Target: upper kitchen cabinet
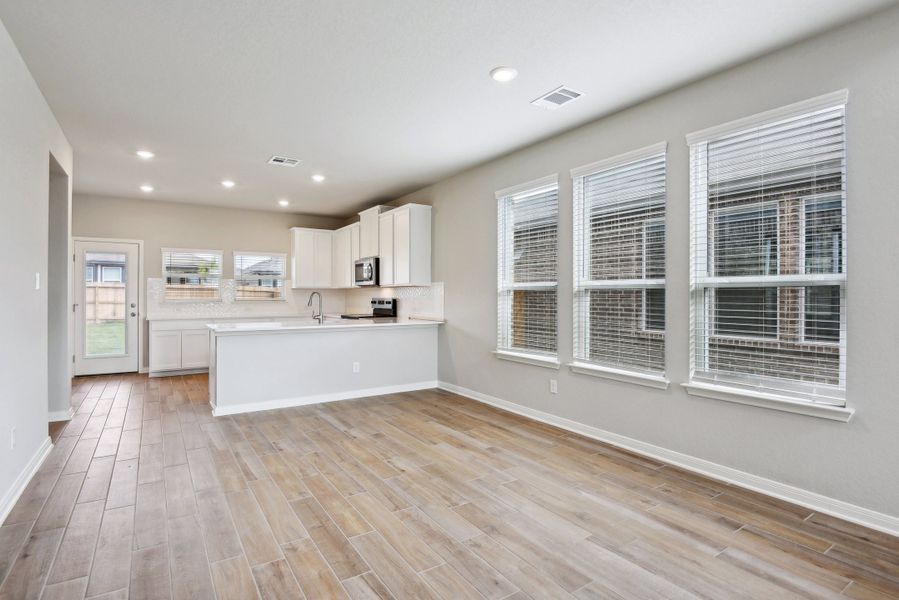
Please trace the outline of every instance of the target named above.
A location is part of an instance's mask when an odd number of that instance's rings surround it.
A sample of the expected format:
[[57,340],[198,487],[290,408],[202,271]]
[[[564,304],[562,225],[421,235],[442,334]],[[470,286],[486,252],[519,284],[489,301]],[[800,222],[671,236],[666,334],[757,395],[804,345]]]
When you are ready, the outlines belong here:
[[379,215],[379,277],[381,286],[431,285],[431,206],[417,204],[407,204]]
[[291,276],[293,288],[321,288],[332,287],[332,236],[335,232],[327,230],[304,228],[291,228]]
[[360,228],[359,233],[360,242],[359,249],[359,258],[375,257],[379,255],[379,215],[385,211],[390,209],[390,207],[378,205],[365,210],[359,213],[360,219],[359,224]]
[[335,288],[349,288],[354,286],[354,261],[359,258],[359,223],[355,223],[332,232],[332,263],[331,286]]

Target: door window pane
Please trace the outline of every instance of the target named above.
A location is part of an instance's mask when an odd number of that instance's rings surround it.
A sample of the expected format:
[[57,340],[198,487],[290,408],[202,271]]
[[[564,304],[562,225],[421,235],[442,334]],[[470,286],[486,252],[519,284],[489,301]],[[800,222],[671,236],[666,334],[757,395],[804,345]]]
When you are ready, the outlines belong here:
[[[123,355],[127,353],[126,340],[127,295],[125,282],[127,277],[126,262],[126,255],[122,253],[109,253],[87,252],[85,256],[85,287],[84,308],[85,356],[92,357],[115,355]],[[101,278],[94,275],[102,274]]]

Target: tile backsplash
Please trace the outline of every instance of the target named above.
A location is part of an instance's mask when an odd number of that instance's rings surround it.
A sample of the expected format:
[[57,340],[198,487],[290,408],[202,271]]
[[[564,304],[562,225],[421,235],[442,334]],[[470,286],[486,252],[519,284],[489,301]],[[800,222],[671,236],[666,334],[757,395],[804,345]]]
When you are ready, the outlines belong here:
[[430,286],[361,288],[346,290],[346,306],[348,312],[359,313],[370,311],[370,300],[374,297],[399,299],[397,309],[399,318],[418,317],[441,320],[444,318],[444,284],[440,282],[434,282]]
[[[308,316],[312,315],[312,308],[305,306],[312,290],[292,289],[289,281],[285,281],[285,297],[284,301],[235,300],[235,283],[233,279],[220,279],[221,300],[212,301],[187,301],[181,300],[165,301],[165,286],[162,278],[147,278],[147,309],[145,313],[149,320],[193,318],[261,318],[282,317],[286,318]],[[330,314],[346,312],[346,295],[344,290],[321,289],[323,312]]]
[[[310,316],[313,310],[305,305],[313,289],[291,289],[289,280],[285,282],[285,301],[239,301],[235,299],[235,283],[233,279],[221,279],[221,300],[211,301],[166,301],[163,278],[147,278],[147,307],[145,314],[150,320],[197,318],[284,318]],[[343,313],[365,313],[371,311],[370,300],[374,297],[390,297],[398,299],[398,317],[404,319],[411,316],[442,320],[444,313],[444,284],[438,281],[430,286],[389,288],[321,289],[323,311],[331,316]]]

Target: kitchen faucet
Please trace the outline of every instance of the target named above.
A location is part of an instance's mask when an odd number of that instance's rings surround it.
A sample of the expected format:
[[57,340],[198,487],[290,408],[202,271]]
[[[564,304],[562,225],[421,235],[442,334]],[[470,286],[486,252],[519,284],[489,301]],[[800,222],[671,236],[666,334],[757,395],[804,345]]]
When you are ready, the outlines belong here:
[[322,299],[321,294],[317,291],[313,291],[310,295],[307,304],[308,308],[312,306],[313,297],[318,296],[318,309],[317,314],[314,308],[312,318],[318,320],[319,324],[323,324],[324,316],[322,310]]

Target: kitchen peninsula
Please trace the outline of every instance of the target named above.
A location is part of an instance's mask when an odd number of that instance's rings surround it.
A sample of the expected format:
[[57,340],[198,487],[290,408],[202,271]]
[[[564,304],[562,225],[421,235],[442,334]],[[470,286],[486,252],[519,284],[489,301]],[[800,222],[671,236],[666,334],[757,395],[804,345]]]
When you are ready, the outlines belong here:
[[350,320],[328,317],[321,321],[309,319],[211,324],[209,367],[210,405],[217,416],[437,387],[437,339],[439,322],[413,319]]

